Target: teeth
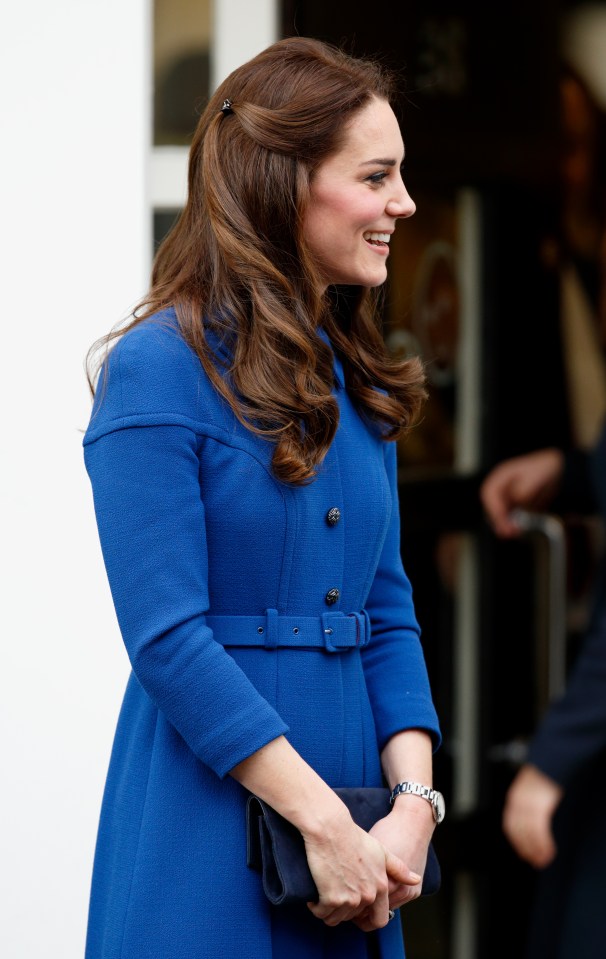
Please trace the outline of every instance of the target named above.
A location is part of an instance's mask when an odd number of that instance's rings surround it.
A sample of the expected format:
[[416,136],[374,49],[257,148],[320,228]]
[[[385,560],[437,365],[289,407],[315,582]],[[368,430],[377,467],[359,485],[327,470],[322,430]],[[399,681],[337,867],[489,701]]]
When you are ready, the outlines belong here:
[[364,234],[364,239],[377,242],[377,241],[387,243],[389,243],[390,239],[390,234],[388,233],[368,232]]

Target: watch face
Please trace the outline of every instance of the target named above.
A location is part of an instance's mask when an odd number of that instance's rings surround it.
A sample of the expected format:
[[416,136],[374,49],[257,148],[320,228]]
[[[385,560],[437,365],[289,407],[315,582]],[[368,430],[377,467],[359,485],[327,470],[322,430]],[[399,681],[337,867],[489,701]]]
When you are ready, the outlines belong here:
[[445,803],[444,798],[440,792],[434,791],[434,802],[433,802],[435,814],[436,822],[441,823],[445,816]]

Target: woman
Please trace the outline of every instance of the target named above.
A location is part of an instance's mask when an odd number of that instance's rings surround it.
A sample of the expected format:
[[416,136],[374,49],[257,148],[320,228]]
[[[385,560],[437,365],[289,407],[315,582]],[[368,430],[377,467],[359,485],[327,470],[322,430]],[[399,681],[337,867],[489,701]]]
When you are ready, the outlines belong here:
[[[295,38],[277,43],[231,74],[212,97],[191,145],[188,205],[156,258],[151,290],[135,319],[108,355],[84,443],[105,563],[124,640],[133,666],[117,729],[101,818],[91,897],[87,959],[195,959],[199,957],[402,956],[401,929],[389,911],[418,896],[434,819],[431,805],[415,794],[402,794],[369,835],[357,828],[331,786],[431,783],[431,752],[439,737],[408,584],[399,555],[395,438],[409,426],[424,394],[419,364],[388,361],[367,294],[385,281],[389,239],[398,221],[416,209],[402,182],[403,141],[389,102],[391,83],[376,64],[356,60],[317,41]],[[245,804],[249,790],[261,796],[301,831],[320,900],[300,908],[270,908],[257,875],[246,867]]]

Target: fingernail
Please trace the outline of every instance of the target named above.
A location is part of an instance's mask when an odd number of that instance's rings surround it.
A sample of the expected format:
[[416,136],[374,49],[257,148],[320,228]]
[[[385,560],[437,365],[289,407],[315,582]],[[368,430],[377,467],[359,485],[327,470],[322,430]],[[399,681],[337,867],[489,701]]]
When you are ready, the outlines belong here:
[[410,877],[414,880],[420,881],[422,877],[414,872],[410,872]]

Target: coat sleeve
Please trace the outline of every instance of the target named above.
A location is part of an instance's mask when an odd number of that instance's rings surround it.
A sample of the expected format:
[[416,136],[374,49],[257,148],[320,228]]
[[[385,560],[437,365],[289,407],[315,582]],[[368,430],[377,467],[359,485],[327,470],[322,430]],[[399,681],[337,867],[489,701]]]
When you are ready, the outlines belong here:
[[387,533],[376,572],[366,604],[371,623],[371,641],[363,651],[364,671],[377,731],[379,746],[381,750],[392,735],[408,728],[421,728],[431,733],[436,749],[441,739],[438,719],[433,705],[428,676],[420,639],[420,629],[415,615],[411,585],[403,568],[400,552],[400,517],[398,497],[396,443],[385,443],[384,451],[391,494],[391,511]]
[[[205,615],[208,609],[207,559],[204,504],[200,494],[199,471],[205,469],[199,458],[200,439],[190,419],[164,397],[144,413],[137,410],[149,402],[144,357],[129,363],[129,351],[125,347],[100,392],[104,394],[85,437],[85,462],[92,485],[96,517],[103,555],[120,629],[134,672],[146,692],[196,755],[222,777],[241,760],[289,729],[206,626]],[[158,370],[149,365],[149,388],[158,396]],[[157,411],[171,408],[170,416]]]

